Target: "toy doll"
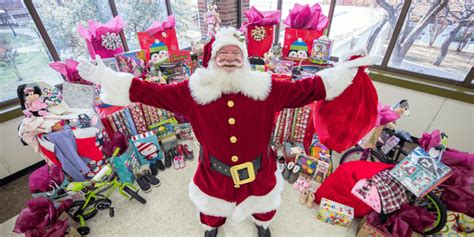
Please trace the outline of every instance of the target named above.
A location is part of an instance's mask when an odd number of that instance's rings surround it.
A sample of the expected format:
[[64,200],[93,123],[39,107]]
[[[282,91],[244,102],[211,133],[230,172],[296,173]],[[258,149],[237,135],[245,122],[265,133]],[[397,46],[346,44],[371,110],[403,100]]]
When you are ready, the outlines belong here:
[[42,95],[41,90],[38,86],[34,86],[20,85],[17,89],[18,99],[19,97],[21,107],[25,116],[28,117],[34,116],[36,117],[40,117],[44,116],[48,114],[47,108],[48,106],[43,100],[40,95]]

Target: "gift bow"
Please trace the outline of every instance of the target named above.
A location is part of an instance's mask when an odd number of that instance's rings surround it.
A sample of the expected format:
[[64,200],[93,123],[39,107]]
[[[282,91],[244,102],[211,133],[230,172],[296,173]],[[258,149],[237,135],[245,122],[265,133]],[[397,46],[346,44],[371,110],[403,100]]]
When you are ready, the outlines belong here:
[[173,15],[169,15],[166,20],[162,22],[158,21],[154,21],[150,27],[146,30],[144,31],[151,35],[153,35],[159,32],[163,31],[167,29],[170,29],[175,27],[175,18]]
[[66,59],[64,63],[60,61],[58,61],[52,62],[48,64],[51,68],[57,71],[65,77],[68,82],[79,84],[91,85],[93,84],[81,78],[77,70],[78,62],[72,59]]
[[280,10],[272,11],[260,11],[253,6],[250,9],[245,12],[248,22],[243,23],[242,28],[241,26],[241,31],[246,29],[247,26],[252,25],[261,26],[278,24],[280,20],[281,14]]
[[89,41],[96,37],[106,33],[107,32],[113,32],[117,33],[123,29],[125,25],[123,18],[119,15],[110,20],[110,21],[104,24],[93,20],[89,20],[88,23],[88,29],[81,25],[83,24],[78,24],[78,31],[82,37]]
[[292,28],[312,30],[317,30],[322,31],[327,27],[329,23],[329,19],[322,13],[322,9],[319,4],[315,4],[311,7],[309,7],[309,4],[303,5],[296,3],[286,19],[285,19],[284,23]]

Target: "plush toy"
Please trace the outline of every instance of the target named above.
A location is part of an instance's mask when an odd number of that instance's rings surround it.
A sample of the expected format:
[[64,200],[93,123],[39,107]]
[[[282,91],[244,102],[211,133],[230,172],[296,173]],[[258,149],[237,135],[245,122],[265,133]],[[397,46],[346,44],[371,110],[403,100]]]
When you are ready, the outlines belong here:
[[25,116],[28,117],[34,116],[36,117],[40,117],[44,116],[48,114],[47,108],[48,106],[41,97],[42,93],[40,87],[36,86],[29,86],[25,84],[18,86],[17,91],[18,97],[20,101],[21,107]]
[[280,60],[282,55],[282,47],[279,42],[278,44],[273,45],[271,49],[266,53],[264,55],[264,60],[265,64],[267,64],[274,60]]
[[204,20],[205,22],[208,26],[208,31],[207,36],[210,38],[214,37],[214,36],[218,30],[219,32],[221,20],[218,12],[217,14],[217,7],[216,3],[212,0],[207,1],[207,11],[204,15]]

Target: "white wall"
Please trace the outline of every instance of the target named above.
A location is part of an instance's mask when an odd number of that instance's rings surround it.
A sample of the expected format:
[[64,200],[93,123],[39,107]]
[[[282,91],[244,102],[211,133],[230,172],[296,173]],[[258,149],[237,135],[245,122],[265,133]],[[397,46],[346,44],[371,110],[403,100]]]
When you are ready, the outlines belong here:
[[425,132],[430,132],[437,128],[448,135],[448,147],[455,148],[459,150],[474,153],[474,105],[467,103],[442,97],[381,83],[375,82],[375,86],[378,92],[379,101],[387,105],[394,105],[402,99],[407,99],[409,103],[410,107],[411,116],[399,119],[397,123],[397,128],[409,131],[414,137],[419,137]]
[[38,162],[41,161],[40,156],[34,153],[32,149],[28,146],[23,146],[18,137],[17,132],[17,128],[22,118],[18,118],[0,124],[0,179],[1,179]]
[[[398,128],[409,131],[413,136],[420,137],[423,132],[430,131],[437,128],[447,133],[449,137],[449,147],[455,148],[467,152],[474,153],[474,105],[442,97],[390,85],[375,82],[380,101],[385,104],[392,105],[403,99],[409,100],[411,116],[406,118],[401,118],[398,122]],[[17,135],[17,127],[22,119],[18,118],[0,124],[0,178],[3,178],[35,163],[41,160],[39,155],[35,154],[30,147],[26,147],[21,144]]]

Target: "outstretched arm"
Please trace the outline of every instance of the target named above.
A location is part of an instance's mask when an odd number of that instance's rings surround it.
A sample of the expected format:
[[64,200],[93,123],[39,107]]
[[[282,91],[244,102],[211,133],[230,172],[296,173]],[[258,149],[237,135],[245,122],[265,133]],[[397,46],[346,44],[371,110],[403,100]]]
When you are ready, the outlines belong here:
[[126,106],[133,102],[137,102],[161,108],[184,115],[186,114],[186,103],[184,98],[186,94],[187,86],[187,82],[175,84],[159,84],[151,82],[147,82],[134,77],[132,74],[114,71],[104,65],[100,57],[96,57],[97,65],[91,63],[83,60],[78,66],[78,72],[82,78],[95,84],[101,85],[101,100],[105,103],[120,106]]
[[317,100],[331,100],[342,94],[347,87],[352,84],[352,81],[361,66],[365,66],[374,64],[376,58],[369,56],[365,56],[364,51],[359,51],[350,55],[362,55],[363,57],[337,64],[333,67],[319,71],[314,77],[300,80],[295,82],[274,80],[272,84],[272,92],[274,99],[274,105],[277,111],[278,111],[284,108],[293,108],[303,106]]

